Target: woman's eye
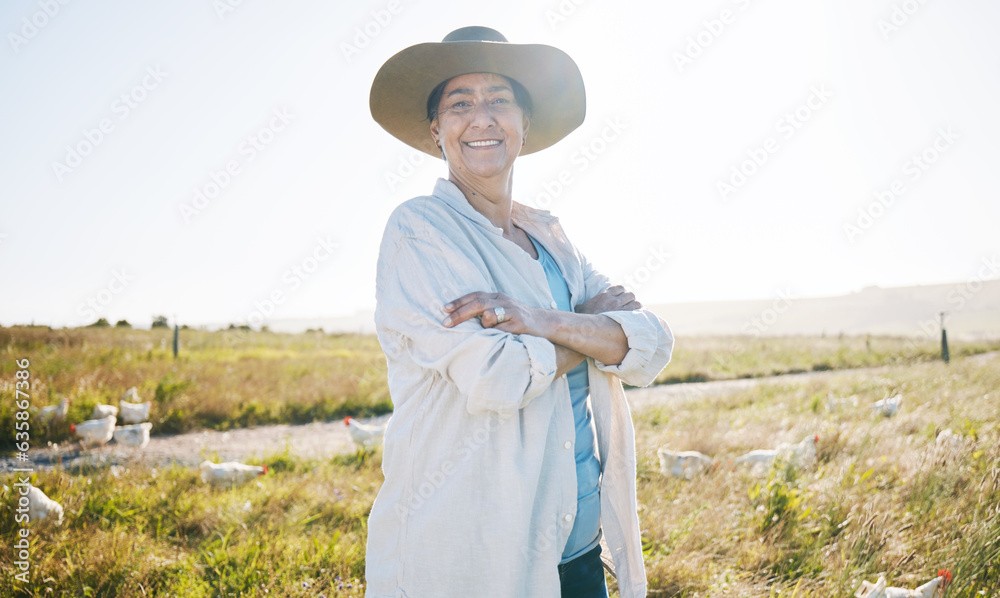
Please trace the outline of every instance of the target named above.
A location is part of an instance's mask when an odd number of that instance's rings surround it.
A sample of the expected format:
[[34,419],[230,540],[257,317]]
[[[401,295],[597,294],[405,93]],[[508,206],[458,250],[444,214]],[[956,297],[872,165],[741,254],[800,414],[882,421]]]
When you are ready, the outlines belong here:
[[509,103],[509,100],[505,98],[497,98],[493,100],[493,103]]
[[453,108],[462,108],[470,106],[469,102],[463,101],[459,101],[452,105]]

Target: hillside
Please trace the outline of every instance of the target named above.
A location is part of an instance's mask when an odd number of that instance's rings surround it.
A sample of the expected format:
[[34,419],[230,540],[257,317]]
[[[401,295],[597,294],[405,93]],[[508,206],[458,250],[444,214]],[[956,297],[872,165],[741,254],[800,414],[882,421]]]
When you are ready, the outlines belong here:
[[[890,288],[870,287],[848,295],[813,298],[779,298],[749,301],[727,301],[657,304],[649,307],[669,322],[675,333],[686,336],[751,334],[759,336],[865,334],[938,338],[940,331],[938,320],[940,311],[947,312],[946,327],[953,338],[979,339],[1000,337],[1000,280]],[[361,311],[351,316],[323,318],[274,320],[269,326],[274,331],[299,332],[311,328],[322,328],[328,332],[374,333],[373,311]]]
[[868,287],[859,292],[841,296],[816,298],[780,298],[758,301],[682,303],[650,306],[653,310],[670,323],[676,334],[687,335],[748,334],[765,336],[782,335],[846,334],[850,335],[867,334],[936,338],[940,335],[939,312],[946,312],[946,327],[951,338],[1000,338],[1000,280],[982,282],[890,288]]

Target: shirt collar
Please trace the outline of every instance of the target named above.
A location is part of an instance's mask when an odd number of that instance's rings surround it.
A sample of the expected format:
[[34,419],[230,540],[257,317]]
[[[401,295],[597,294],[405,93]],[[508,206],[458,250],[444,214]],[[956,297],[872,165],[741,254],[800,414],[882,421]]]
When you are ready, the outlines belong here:
[[498,234],[502,234],[502,229],[493,225],[485,216],[473,208],[459,188],[451,181],[443,178],[439,178],[434,189],[433,196],[443,201],[462,215],[479,224],[487,230]]
[[[488,219],[471,205],[458,187],[448,179],[438,178],[432,196],[441,200],[461,214],[492,232],[502,235],[502,229],[493,225]],[[549,211],[534,208],[514,201],[512,205],[512,218],[519,223],[523,222],[543,224],[548,224],[557,220]]]

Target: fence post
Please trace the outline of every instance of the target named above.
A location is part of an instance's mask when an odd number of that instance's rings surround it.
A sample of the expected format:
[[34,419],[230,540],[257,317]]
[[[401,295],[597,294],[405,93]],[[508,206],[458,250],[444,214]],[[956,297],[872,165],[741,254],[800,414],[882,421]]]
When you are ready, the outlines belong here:
[[942,358],[945,363],[949,363],[950,359],[949,351],[948,347],[946,330],[944,324],[945,311],[940,313],[941,323],[941,352]]

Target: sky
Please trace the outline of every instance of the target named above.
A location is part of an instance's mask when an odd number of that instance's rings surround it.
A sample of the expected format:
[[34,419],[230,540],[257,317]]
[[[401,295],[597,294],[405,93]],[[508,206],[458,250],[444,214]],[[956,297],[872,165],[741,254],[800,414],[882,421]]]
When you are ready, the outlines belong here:
[[696,3],[561,1],[486,4],[414,0],[364,2],[193,0],[168,2],[5,0],[0,10],[0,264],[7,286],[0,303],[0,324],[86,325],[99,317],[147,328],[155,314],[190,325],[263,324],[280,319],[342,316],[373,309],[375,264],[385,221],[398,203],[430,192],[437,178],[448,176],[443,162],[410,149],[377,126],[367,109],[370,85],[379,67],[396,52],[471,24],[494,27],[515,43],[543,43],[563,49],[579,64],[587,90],[587,120],[561,143],[515,162],[514,200],[553,211],[573,241],[601,271],[631,287],[645,304],[840,295],[867,287],[951,283],[999,274],[982,266],[1000,254],[1000,101],[1000,5],[988,0],[858,2],[775,0],[724,0]]

